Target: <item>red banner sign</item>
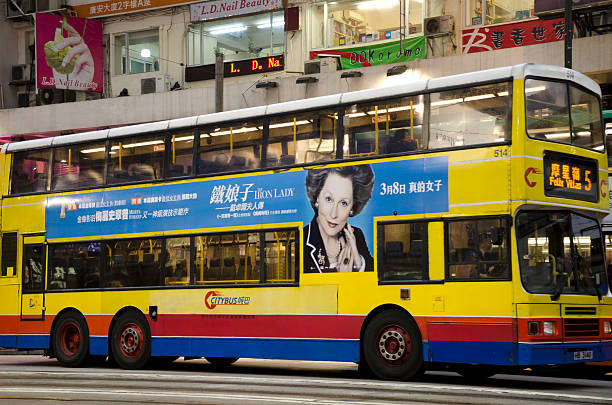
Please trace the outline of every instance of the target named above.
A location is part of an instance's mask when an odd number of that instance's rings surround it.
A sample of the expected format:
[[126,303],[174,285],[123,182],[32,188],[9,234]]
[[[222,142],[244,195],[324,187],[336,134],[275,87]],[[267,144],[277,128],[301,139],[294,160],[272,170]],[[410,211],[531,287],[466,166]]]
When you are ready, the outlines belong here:
[[462,30],[463,54],[532,45],[556,41],[563,40],[565,32],[564,19],[541,20],[539,19],[509,24],[480,27],[473,29]]
[[104,63],[102,41],[102,22],[98,20],[90,20],[44,13],[37,13],[35,29],[36,41],[36,72],[38,88],[51,88],[103,92],[103,75]]

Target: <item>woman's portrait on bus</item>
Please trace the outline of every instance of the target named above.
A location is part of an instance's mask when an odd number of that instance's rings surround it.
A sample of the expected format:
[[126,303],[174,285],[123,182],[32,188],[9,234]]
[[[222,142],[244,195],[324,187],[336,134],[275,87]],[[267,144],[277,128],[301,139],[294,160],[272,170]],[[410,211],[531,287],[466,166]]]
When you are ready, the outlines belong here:
[[304,264],[306,273],[341,272],[354,272],[373,271],[373,259],[367,246],[363,232],[358,228],[350,225],[348,219],[360,213],[370,199],[374,181],[374,173],[369,165],[357,165],[308,170],[306,177],[306,191],[315,214],[313,219],[304,229]]

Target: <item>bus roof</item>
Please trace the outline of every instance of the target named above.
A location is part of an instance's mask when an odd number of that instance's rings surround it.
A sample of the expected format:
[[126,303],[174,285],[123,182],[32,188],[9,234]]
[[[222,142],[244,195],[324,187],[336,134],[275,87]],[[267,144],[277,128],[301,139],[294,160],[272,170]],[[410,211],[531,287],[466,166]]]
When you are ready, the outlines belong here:
[[518,65],[472,72],[443,77],[413,81],[397,86],[377,88],[291,101],[281,103],[175,119],[113,128],[27,141],[5,144],[2,148],[3,153],[100,140],[122,136],[158,131],[178,129],[230,121],[238,121],[270,115],[303,111],[318,108],[332,108],[342,104],[349,104],[388,97],[442,90],[448,88],[509,79],[521,79],[531,76],[573,81],[601,96],[601,91],[597,83],[582,73],[558,66],[531,64]]

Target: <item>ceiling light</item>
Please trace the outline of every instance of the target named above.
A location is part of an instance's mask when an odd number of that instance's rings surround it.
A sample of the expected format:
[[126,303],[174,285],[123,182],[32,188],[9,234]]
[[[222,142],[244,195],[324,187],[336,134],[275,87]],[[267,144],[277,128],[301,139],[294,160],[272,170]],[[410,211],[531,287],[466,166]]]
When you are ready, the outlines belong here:
[[453,104],[462,102],[463,101],[462,97],[457,99],[441,100],[433,102],[431,104],[432,108],[434,106],[441,106]]
[[217,35],[240,32],[247,30],[247,27],[243,25],[234,25],[230,26],[224,26],[211,30],[209,33],[214,36]]
[[472,101],[484,99],[494,98],[496,96],[493,94],[483,94],[485,95],[480,95],[465,97],[464,100],[465,102],[470,101]]
[[527,88],[525,89],[525,93],[530,93],[542,91],[547,89],[546,88],[545,86],[537,86],[539,87],[535,87]]
[[[272,22],[272,27],[283,27],[285,24],[284,20],[277,20]],[[270,28],[270,23],[268,22],[262,22],[257,24],[257,28],[259,29],[263,29]]]
[[361,10],[382,9],[386,8],[390,8],[398,4],[398,0],[374,0],[370,1],[365,1],[357,4],[357,8]]
[[[269,125],[269,128],[279,128],[293,126],[294,124],[294,122],[290,121],[291,122],[287,122],[272,124]],[[310,122],[306,120],[299,120],[301,121],[296,121],[295,124],[296,126],[301,125],[310,124]]]
[[140,53],[140,56],[144,58],[148,58],[151,57],[151,53],[150,49],[146,48],[143,48]]

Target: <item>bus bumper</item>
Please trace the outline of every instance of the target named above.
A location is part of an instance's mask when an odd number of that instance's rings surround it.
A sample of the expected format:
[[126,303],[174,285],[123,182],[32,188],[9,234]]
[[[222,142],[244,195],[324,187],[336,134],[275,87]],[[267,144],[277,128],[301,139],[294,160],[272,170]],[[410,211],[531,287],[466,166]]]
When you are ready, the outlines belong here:
[[535,344],[519,343],[518,352],[519,365],[526,365],[569,364],[575,364],[589,362],[596,362],[612,360],[612,341],[610,342],[565,343]]

